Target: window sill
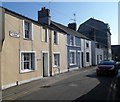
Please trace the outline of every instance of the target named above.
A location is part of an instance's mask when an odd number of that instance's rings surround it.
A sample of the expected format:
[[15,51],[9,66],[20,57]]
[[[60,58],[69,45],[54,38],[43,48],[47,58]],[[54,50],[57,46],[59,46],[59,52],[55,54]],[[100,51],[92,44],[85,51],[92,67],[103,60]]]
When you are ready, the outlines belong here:
[[53,67],[55,68],[59,68],[61,66],[58,66],[54,65]]
[[74,45],[68,45],[66,46],[75,47],[80,47],[82,46]]
[[33,72],[36,70],[31,70],[25,69],[27,70],[20,70],[20,73],[24,73]]
[[44,43],[48,43],[48,41],[41,41]]
[[32,39],[30,38],[24,38],[22,39],[32,41]]
[[75,65],[76,65],[76,63],[72,64],[74,63],[71,63],[70,66]]

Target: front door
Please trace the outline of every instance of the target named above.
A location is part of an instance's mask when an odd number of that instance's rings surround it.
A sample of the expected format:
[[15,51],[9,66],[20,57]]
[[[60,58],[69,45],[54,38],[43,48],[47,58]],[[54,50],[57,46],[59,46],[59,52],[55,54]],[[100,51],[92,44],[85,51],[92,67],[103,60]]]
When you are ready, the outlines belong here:
[[82,67],[80,66],[81,64],[80,56],[80,52],[78,52],[78,68]]
[[81,55],[82,67],[84,67],[84,56],[82,51]]
[[48,53],[43,53],[43,77],[47,77],[48,75]]

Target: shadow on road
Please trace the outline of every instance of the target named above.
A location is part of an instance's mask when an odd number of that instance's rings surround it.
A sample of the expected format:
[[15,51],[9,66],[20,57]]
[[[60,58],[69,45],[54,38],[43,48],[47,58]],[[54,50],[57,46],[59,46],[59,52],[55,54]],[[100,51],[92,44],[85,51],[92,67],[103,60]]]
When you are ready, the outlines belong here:
[[113,101],[111,102],[118,101],[116,102],[120,101],[120,73],[119,71],[118,75],[114,76],[110,77],[112,76],[97,76],[96,73],[92,73],[92,74],[85,76],[88,77],[95,78],[99,80],[100,83],[93,89],[87,93],[82,96],[79,97],[72,102],[88,101],[107,101],[105,102],[109,101]]

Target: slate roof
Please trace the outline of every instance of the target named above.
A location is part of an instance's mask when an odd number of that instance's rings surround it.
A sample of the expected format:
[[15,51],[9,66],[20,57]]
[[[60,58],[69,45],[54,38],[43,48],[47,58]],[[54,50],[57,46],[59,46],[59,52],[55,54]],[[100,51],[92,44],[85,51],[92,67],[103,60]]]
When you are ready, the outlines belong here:
[[5,12],[9,14],[17,17],[21,19],[26,19],[31,21],[32,22],[33,22],[39,26],[45,26],[51,29],[56,30],[57,30],[64,33],[64,34],[68,34],[83,38],[84,39],[91,40],[89,38],[85,36],[80,33],[69,28],[68,27],[56,22],[53,21],[52,20],[50,25],[44,24],[42,24],[37,21],[23,15],[10,10],[6,8],[2,7],[0,7],[1,8],[2,8],[6,11]]
[[39,26],[43,26],[51,29],[55,29],[50,26],[42,23],[39,23],[39,22],[35,20],[25,16],[21,14],[17,13],[14,11],[8,9],[4,7],[2,7],[0,5],[0,9],[1,8],[5,11],[2,12],[4,12],[11,15],[19,18],[20,19],[25,19],[30,21],[35,24]]
[[64,33],[69,34],[75,36],[80,37],[84,39],[91,40],[89,38],[76,31],[71,29],[66,26],[63,25],[59,23],[53,22],[55,21],[51,21],[51,26],[55,26],[62,30]]

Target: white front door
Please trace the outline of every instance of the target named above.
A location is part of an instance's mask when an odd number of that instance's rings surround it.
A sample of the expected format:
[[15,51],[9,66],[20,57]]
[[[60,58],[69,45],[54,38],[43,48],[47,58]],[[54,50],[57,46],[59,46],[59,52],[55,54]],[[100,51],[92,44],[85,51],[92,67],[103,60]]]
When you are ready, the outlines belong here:
[[47,77],[49,72],[48,69],[48,53],[43,53],[43,77]]

